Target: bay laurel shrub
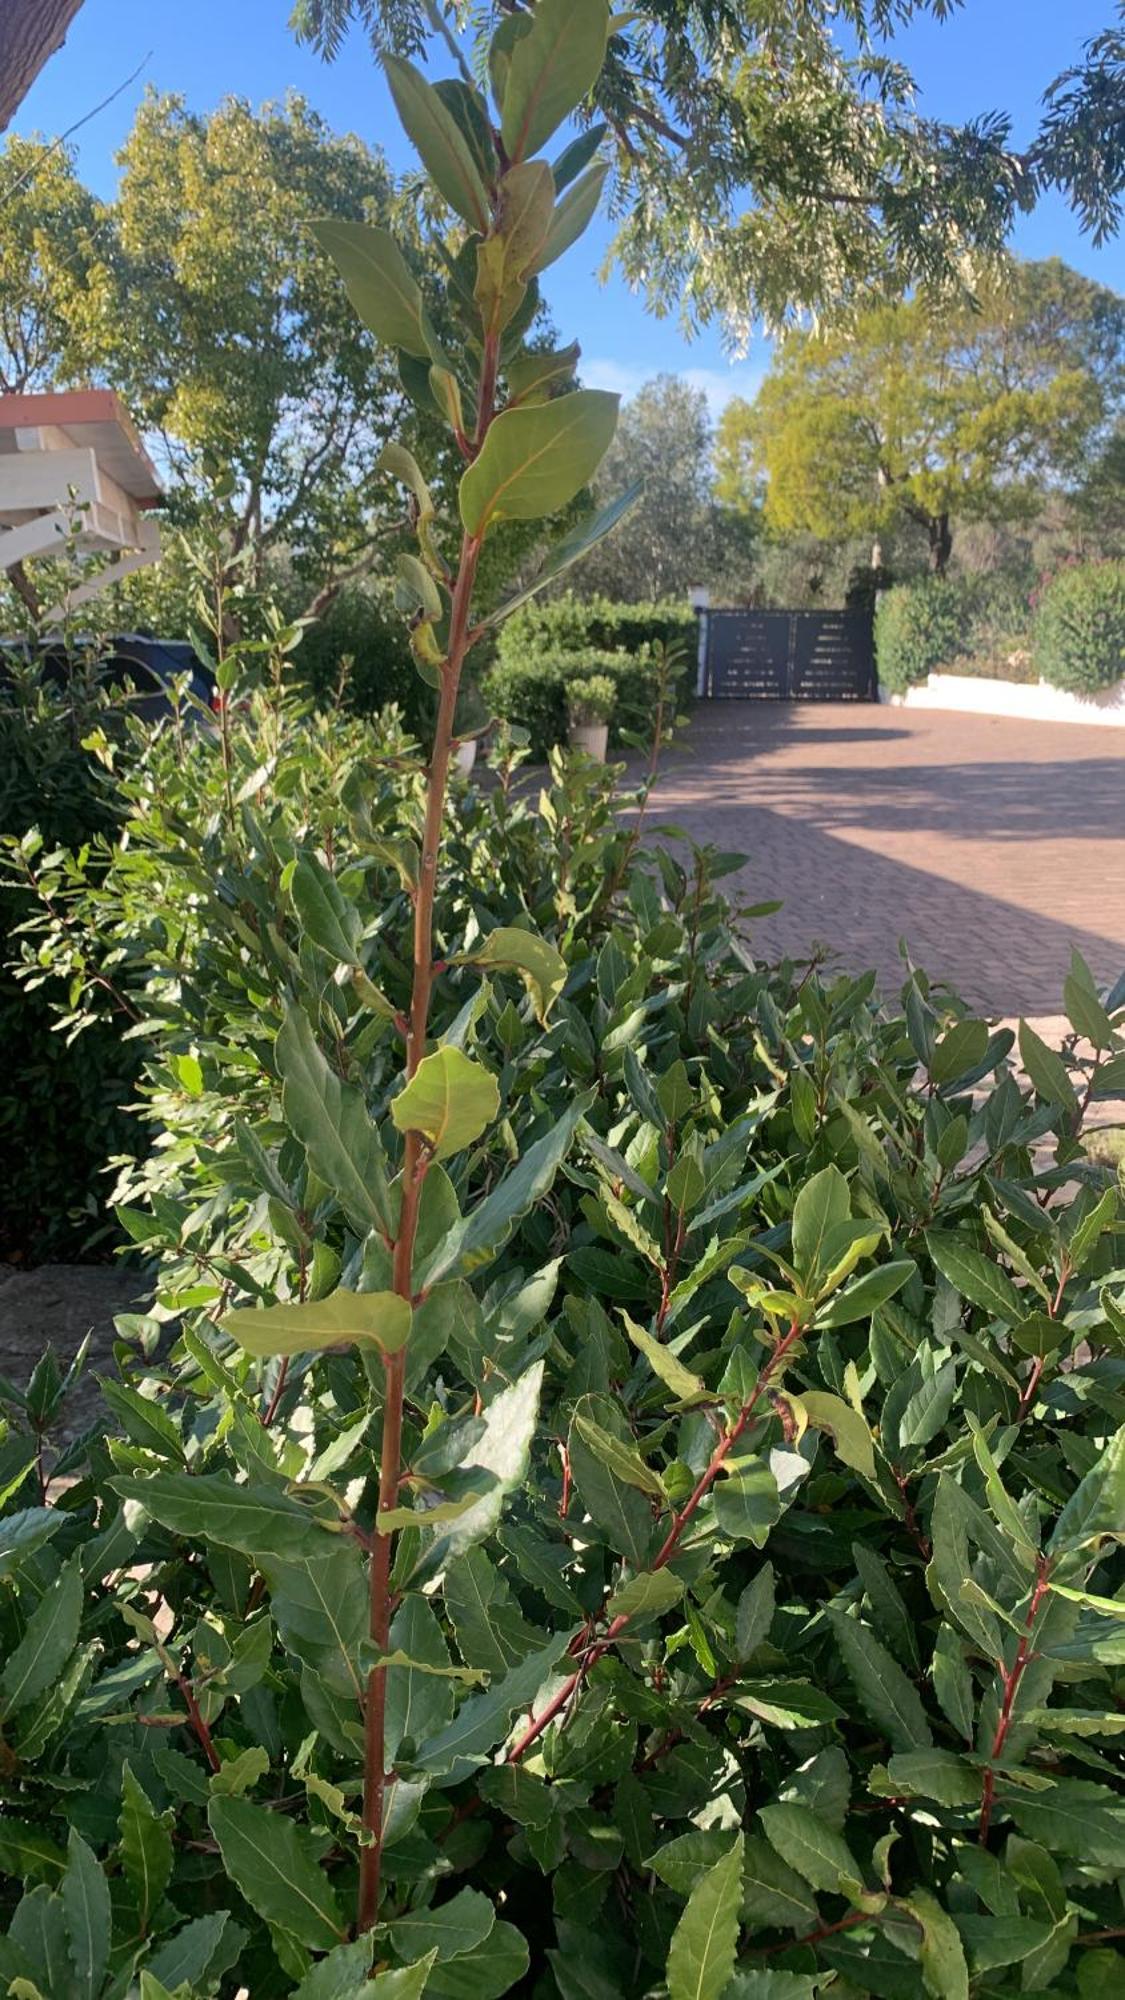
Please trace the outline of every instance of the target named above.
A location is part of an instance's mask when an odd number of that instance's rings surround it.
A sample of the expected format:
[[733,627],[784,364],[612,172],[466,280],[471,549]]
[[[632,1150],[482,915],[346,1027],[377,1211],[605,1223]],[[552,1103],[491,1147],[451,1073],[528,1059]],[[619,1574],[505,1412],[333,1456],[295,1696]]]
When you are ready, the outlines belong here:
[[568,716],[571,727],[595,726],[608,723],[613,715],[616,699],[616,693],[613,682],[609,677],[596,674],[571,682],[568,692]]
[[[1086,1154],[1083,1111],[1125,1087],[1125,991],[1102,995],[1077,961],[1065,1001],[1083,1048],[1050,1051],[1030,1029],[991,1031],[916,974],[882,1006],[872,981],[750,961],[716,880],[733,857],[641,847],[616,811],[611,777],[556,756],[543,794],[508,783],[459,794],[435,914],[437,1043],[488,1071],[498,1111],[489,1128],[428,1173],[426,1259],[408,1350],[400,1508],[388,1669],[385,1884],[375,1931],[350,1938],[361,1822],[367,1570],[376,1521],[385,1370],[364,1341],[349,1340],[384,1249],[370,1223],[371,1132],[394,1129],[408,965],[397,950],[424,777],[417,747],[393,730],[343,743],[252,684],[235,686],[229,746],[233,795],[217,739],[199,739],[190,769],[159,737],[127,777],[125,833],[88,910],[153,1023],[145,1096],[160,1136],[130,1188],[122,1220],[155,1268],[151,1316],[126,1325],[107,1423],[49,1459],[60,1386],[48,1368],[4,1441],[0,1971],[25,1994],[1114,1994],[1119,1970],[1125,1804],[1118,1784],[1125,1564],[1125,1229],[1113,1177]],[[256,1326],[293,1324],[305,1342],[310,1315],[338,1338],[322,1349],[260,1356]],[[38,951],[63,950],[82,905],[47,911]]]
[[1041,675],[1054,685],[1078,694],[1094,694],[1125,679],[1125,562],[1109,561],[1065,567],[1046,585],[1037,604],[1034,629],[1034,656]]
[[[440,699],[431,751],[320,732],[305,753],[252,647],[224,661],[220,729],[200,745],[201,814],[163,751],[91,896],[154,1037],[145,1095],[162,1134],[122,1216],[155,1268],[153,1312],[125,1324],[103,1426],[50,1460],[61,1382],[45,1363],[0,1442],[0,1853],[5,1911],[0,1970],[18,1997],[426,2000],[777,2000],[819,1995],[1111,1994],[1119,1984],[1125,1817],[1119,1758],[1125,1511],[1125,1278],[1118,1188],[1082,1144],[1087,1106],[1125,1084],[1125,988],[1103,993],[1077,958],[1064,996],[1074,1033],[1062,1052],[975,1019],[917,972],[885,1008],[871,978],[759,965],[718,885],[739,857],[644,844],[601,768],[554,755],[543,787],[519,785],[514,741],[489,794],[445,800],[459,678],[472,644],[475,565],[495,511],[563,507],[594,475],[614,414],[592,391],[535,401],[542,365],[509,330],[535,315],[531,276],[593,211],[602,176],[587,138],[545,168],[529,157],[592,86],[610,29],[605,0],[546,0],[501,22],[488,66],[495,107],[461,78],[438,89],[390,57],[391,90],[435,182],[472,230],[451,271],[468,337],[446,351],[389,236],[352,224],[326,231],[363,317],[441,404],[464,462],[459,547],[445,551],[421,468],[397,447],[387,465],[413,495],[416,545],[399,567],[415,658]],[[38,934],[46,963],[85,909],[81,882]],[[613,507],[546,558],[544,583],[615,515]]]
[[932,671],[1033,684],[1040,674],[1032,650],[1032,577],[1018,570],[976,573],[941,578],[929,577],[898,585],[878,596],[876,614],[876,646],[880,682],[891,692],[900,694],[913,685],[923,684]]
[[891,693],[903,693],[911,686],[924,684],[930,672],[960,672],[971,651],[973,618],[975,608],[973,586],[967,579],[930,578],[896,586],[879,595],[874,626],[879,683]]

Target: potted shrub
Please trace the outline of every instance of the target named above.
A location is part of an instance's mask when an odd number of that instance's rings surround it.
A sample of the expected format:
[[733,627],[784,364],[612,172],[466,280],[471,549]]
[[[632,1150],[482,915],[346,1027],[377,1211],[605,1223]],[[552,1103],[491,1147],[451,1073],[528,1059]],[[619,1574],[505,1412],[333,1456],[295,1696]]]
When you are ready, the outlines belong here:
[[605,762],[608,740],[608,727],[615,703],[615,688],[608,676],[595,674],[573,682],[568,692],[569,741],[572,748],[582,750],[598,761]]

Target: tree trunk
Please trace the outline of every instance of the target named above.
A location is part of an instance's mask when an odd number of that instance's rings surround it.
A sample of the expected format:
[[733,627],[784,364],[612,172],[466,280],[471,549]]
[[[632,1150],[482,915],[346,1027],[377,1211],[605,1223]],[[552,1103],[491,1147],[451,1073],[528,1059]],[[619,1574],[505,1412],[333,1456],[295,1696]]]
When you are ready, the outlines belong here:
[[43,602],[27,571],[25,564],[18,561],[7,570],[7,580],[34,622],[37,623],[42,614]]
[[930,565],[934,574],[941,577],[945,574],[950,559],[952,548],[952,535],[949,514],[944,513],[929,518],[928,528]]
[[83,0],[3,0],[0,10],[0,132],[6,128],[49,57],[62,45],[69,27]]

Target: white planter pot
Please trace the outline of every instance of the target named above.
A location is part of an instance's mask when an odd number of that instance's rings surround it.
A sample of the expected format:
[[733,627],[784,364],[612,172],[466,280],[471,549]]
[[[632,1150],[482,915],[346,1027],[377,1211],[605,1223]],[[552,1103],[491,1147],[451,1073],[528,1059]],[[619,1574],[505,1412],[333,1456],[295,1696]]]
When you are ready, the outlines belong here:
[[583,751],[596,761],[602,762],[606,760],[609,732],[607,723],[570,725],[569,740],[571,748]]
[[889,695],[881,689],[880,698],[895,705],[917,708],[938,709],[1042,721],[1125,727],[1125,680],[1087,697],[1056,688],[1044,680],[1029,684],[956,674],[931,673],[926,683],[910,688],[903,695]]
[[471,774],[474,768],[477,754],[478,742],[475,737],[459,743],[455,753],[455,762],[458,772],[467,779]]

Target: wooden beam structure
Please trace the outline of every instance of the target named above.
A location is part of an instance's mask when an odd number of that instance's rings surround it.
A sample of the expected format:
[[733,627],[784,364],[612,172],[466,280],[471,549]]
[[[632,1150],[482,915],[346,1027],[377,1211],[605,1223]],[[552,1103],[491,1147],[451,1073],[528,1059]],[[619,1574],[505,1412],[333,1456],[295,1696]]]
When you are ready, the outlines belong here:
[[0,569],[11,570],[29,560],[63,554],[67,545],[110,552],[116,560],[97,576],[76,585],[58,614],[87,600],[124,575],[159,558],[159,529],[145,514],[163,497],[158,476],[128,415],[114,394],[100,389],[28,395],[0,395]]

